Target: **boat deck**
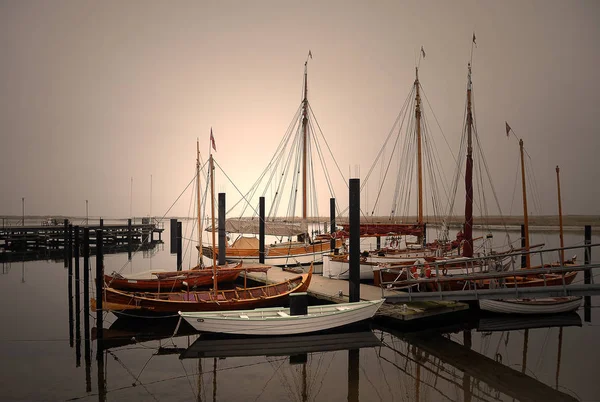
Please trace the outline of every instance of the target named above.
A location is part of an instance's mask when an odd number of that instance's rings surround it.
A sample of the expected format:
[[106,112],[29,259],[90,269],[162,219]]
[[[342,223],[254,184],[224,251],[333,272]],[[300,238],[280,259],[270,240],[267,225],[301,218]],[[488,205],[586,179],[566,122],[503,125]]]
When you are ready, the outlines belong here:
[[[385,303],[377,314],[403,321],[433,316],[470,308],[467,304],[453,301],[428,301],[428,302],[393,304]],[[349,281],[323,277],[314,273],[307,293],[312,297],[337,303],[349,303]],[[279,267],[272,267],[266,273],[254,272],[247,272],[247,278],[257,282],[268,284],[285,281],[299,275],[296,273],[288,272]],[[378,299],[404,295],[405,292],[394,290],[384,290],[382,295],[382,288],[371,285],[360,283],[360,300],[378,300]],[[260,267],[262,264],[245,264],[244,267]]]

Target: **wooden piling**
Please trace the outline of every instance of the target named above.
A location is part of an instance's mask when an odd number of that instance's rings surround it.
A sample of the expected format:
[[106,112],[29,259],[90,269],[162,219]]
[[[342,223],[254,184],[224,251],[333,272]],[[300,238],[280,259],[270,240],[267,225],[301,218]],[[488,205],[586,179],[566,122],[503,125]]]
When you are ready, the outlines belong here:
[[64,236],[63,240],[64,260],[64,267],[67,268],[68,266],[68,250],[67,246],[68,242],[68,219],[64,219]]
[[67,244],[68,252],[68,292],[69,314],[69,339],[70,347],[74,347],[74,326],[73,319],[74,315],[73,306],[73,264],[71,250],[72,252],[72,233],[73,229],[71,224],[69,224],[68,231],[68,240]]
[[131,261],[132,257],[132,220],[130,217],[128,220],[127,228],[127,232],[128,252],[128,260]]
[[103,247],[103,229],[96,230],[96,304],[97,308],[96,312],[97,342],[98,347],[96,356],[97,360],[102,360],[103,348],[102,349],[103,335],[103,285],[104,281],[103,274],[104,276]]
[[218,196],[218,264],[223,266],[226,262],[226,236],[225,223],[226,201],[226,197],[225,193],[219,193]]
[[182,241],[182,222],[177,221],[176,236],[176,242],[177,248],[176,246],[177,254],[177,271],[181,271],[182,269],[182,248],[183,250]]
[[264,264],[265,262],[265,197],[260,197],[259,200],[259,263]]
[[84,357],[86,364],[86,369],[89,365],[89,362],[91,357],[90,336],[89,309],[90,298],[89,297],[89,257],[90,253],[89,240],[89,228],[85,226],[84,231],[83,258],[84,267],[83,265],[83,275],[84,311]]
[[177,219],[170,219],[170,253],[173,254],[177,253]]
[[76,352],[76,367],[79,367],[81,363],[81,339],[80,316],[81,307],[80,304],[80,236],[79,238],[80,230],[79,226],[74,226],[74,262],[75,276],[74,274],[75,282],[75,330]]
[[349,227],[350,231],[349,236],[349,302],[356,302],[360,301],[360,179],[350,179],[349,184]]
[[[587,265],[591,264],[591,247],[588,245],[591,245],[592,232],[591,231],[591,225],[585,225],[584,230],[584,244],[586,245],[584,255],[584,264]],[[584,322],[591,322],[591,296],[584,296]],[[591,284],[592,277],[591,274],[591,269],[584,270],[584,284]]]

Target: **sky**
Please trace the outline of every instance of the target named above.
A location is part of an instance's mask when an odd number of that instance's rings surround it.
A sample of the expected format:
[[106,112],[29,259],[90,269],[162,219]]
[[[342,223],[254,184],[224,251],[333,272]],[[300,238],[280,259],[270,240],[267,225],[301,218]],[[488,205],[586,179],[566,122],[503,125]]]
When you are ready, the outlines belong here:
[[[227,193],[228,206],[252,185],[269,161],[300,104],[305,60],[310,49],[313,58],[308,61],[308,101],[344,176],[364,179],[412,86],[421,45],[426,53],[419,66],[419,75],[427,100],[444,137],[437,140],[440,163],[450,178],[463,126],[467,70],[474,32],[477,44],[472,57],[477,129],[503,214],[522,214],[518,179],[518,139],[506,136],[505,120],[524,143],[535,182],[531,185],[538,203],[530,214],[557,214],[555,166],[560,165],[563,214],[600,214],[600,187],[594,184],[600,165],[598,156],[600,88],[600,1],[301,1],[32,1],[0,0],[0,189],[0,215],[21,215],[24,197],[26,215],[86,215],[86,199],[90,215],[107,217],[191,215],[189,194],[177,199],[194,177],[197,137],[206,160],[211,127],[216,145],[215,159],[229,180],[217,180],[216,191]],[[332,176],[340,203],[347,205],[347,183],[339,176]],[[319,198],[321,215],[328,215],[329,193]],[[364,193],[361,202],[367,204],[376,196]]]

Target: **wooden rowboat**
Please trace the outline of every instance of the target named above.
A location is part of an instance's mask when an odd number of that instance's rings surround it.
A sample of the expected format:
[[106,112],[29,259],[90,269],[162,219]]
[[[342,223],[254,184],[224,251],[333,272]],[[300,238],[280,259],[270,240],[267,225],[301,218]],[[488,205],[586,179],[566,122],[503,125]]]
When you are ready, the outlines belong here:
[[283,282],[251,288],[240,288],[224,290],[187,291],[158,293],[144,292],[130,292],[109,288],[103,288],[104,301],[118,307],[119,312],[125,310],[135,312],[135,315],[171,313],[194,311],[216,311],[250,309],[280,305],[285,303],[290,293],[297,292],[303,292],[307,290],[312,276],[313,266],[311,265],[308,273],[287,280]]
[[251,335],[281,335],[302,334],[327,330],[345,326],[371,318],[376,312],[385,300],[379,300],[355,302],[351,303],[308,306],[307,314],[291,315],[290,308],[278,307],[250,310],[239,310],[224,312],[179,312],[179,315],[197,330],[205,332]]
[[[123,275],[115,273],[111,275],[104,274],[105,284],[110,288],[123,290],[138,291],[164,292],[175,291],[182,289],[205,286],[209,286],[213,284],[213,271],[212,267],[202,268],[203,269],[195,268],[184,271],[156,272],[149,272],[144,275]],[[261,266],[243,267],[241,262],[217,266],[216,275],[218,283],[234,282],[241,272],[266,272],[271,266]]]

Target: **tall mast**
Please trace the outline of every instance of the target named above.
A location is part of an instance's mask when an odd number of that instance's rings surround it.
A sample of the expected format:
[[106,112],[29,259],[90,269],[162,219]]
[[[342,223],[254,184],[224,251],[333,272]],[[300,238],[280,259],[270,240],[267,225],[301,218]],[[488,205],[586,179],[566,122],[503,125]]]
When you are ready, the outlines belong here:
[[421,225],[423,224],[423,200],[422,165],[422,149],[421,126],[421,102],[419,85],[418,72],[418,67],[416,67],[416,78],[414,83],[416,91],[416,97],[415,116],[417,127],[417,154],[418,176],[418,209],[417,213],[418,217],[418,224]]
[[211,190],[211,203],[212,235],[212,246],[213,254],[212,252],[213,260],[213,287],[216,296],[217,290],[217,271],[216,251],[215,253],[216,248],[215,233],[214,198],[214,166],[213,157],[211,151],[210,158],[210,162],[209,166],[210,168]]
[[305,221],[307,217],[307,127],[308,115],[307,86],[307,61],[305,62],[304,81],[304,86],[302,106],[302,125],[303,141],[302,146],[303,148],[302,161],[302,217]]
[[[526,186],[525,177],[524,154],[523,145],[523,140],[519,139],[521,163],[522,179],[523,205],[524,221],[525,250],[527,252],[529,252],[530,246],[529,239],[528,213],[527,208]],[[526,268],[529,268],[531,266],[530,255],[531,254],[527,253],[526,256]]]
[[557,164],[556,169],[557,180],[558,198],[558,204],[559,222],[560,232],[559,230],[560,240],[560,246],[561,250],[560,257],[561,265],[564,264],[564,244],[563,229],[562,210],[561,197],[560,180],[559,171],[559,167]]
[[200,265],[202,265],[202,229],[201,208],[200,177],[200,158],[199,145],[199,141],[197,138],[197,150],[196,173],[197,197],[197,220],[198,240],[199,248],[198,246],[199,254]]
[[465,188],[466,192],[465,213],[464,238],[463,257],[473,257],[473,239],[472,235],[473,219],[473,184],[472,180],[473,172],[473,165],[472,130],[473,123],[472,108],[472,91],[471,70],[471,66],[469,62],[468,69],[467,105],[467,156],[465,178]]

